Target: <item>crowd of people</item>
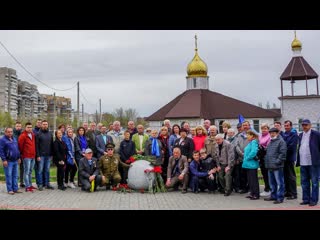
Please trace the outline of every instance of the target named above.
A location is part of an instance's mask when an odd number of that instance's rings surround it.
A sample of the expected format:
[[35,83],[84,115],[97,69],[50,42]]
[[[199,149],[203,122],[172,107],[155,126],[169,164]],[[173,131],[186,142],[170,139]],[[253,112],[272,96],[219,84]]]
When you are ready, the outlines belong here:
[[[26,123],[23,130],[20,122],[16,123],[14,127],[6,127],[4,136],[0,140],[0,157],[3,163],[5,173],[7,192],[12,195],[22,193],[21,189],[25,188],[25,192],[41,191],[54,188],[50,183],[50,167],[52,163],[56,166],[58,189],[63,190],[79,187],[84,191],[96,190],[98,186],[104,187],[108,190],[122,183],[126,183],[131,162],[131,157],[137,154],[153,157],[157,165],[162,166],[162,177],[168,190],[180,190],[184,194],[189,191],[194,193],[205,192],[211,193],[218,192],[227,197],[233,194],[246,194],[245,197],[251,200],[257,200],[264,196],[264,201],[271,201],[275,204],[283,203],[285,198],[289,200],[297,199],[297,184],[295,166],[300,166],[302,193],[302,205],[316,206],[318,202],[319,192],[320,158],[320,132],[312,130],[311,121],[305,118],[302,122],[302,132],[298,133],[292,126],[292,122],[288,120],[283,123],[284,127],[283,131],[281,122],[275,122],[272,127],[267,124],[262,124],[260,135],[252,128],[249,121],[239,122],[235,131],[227,121],[222,124],[223,131],[219,133],[218,128],[208,120],[204,121],[203,125],[191,128],[189,122],[184,122],[180,125],[176,124],[172,126],[169,120],[165,120],[160,130],[148,128],[145,130],[143,125],[135,126],[134,121],[129,121],[125,131],[118,120],[107,126],[90,122],[90,128],[87,122],[75,130],[69,125],[61,124],[53,134],[49,131],[48,121],[38,119],[34,129],[30,122]],[[263,177],[264,189],[261,193],[258,176],[259,167]],[[32,173],[34,169],[37,188],[32,183]],[[78,181],[75,183],[76,173]]]

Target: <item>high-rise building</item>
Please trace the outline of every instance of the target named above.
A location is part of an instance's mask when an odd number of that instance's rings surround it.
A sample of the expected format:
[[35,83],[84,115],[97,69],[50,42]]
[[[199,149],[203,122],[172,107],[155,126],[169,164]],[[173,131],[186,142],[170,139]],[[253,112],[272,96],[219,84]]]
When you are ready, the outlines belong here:
[[[58,96],[55,97],[56,111],[56,115],[59,116],[63,117],[66,121],[72,121],[72,111],[71,98],[67,98]],[[44,100],[46,101],[47,105],[47,112],[48,118],[52,117],[54,113],[54,97],[53,95],[41,94]]]
[[18,80],[16,72],[16,70],[9,68],[5,67],[1,67],[0,70],[0,111],[4,112],[8,112],[11,114],[12,118],[16,119],[18,114]]

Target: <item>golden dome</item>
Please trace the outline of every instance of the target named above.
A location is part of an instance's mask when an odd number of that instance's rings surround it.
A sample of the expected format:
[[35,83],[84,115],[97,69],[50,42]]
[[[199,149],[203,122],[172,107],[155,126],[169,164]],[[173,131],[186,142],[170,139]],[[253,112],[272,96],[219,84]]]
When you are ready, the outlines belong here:
[[195,55],[191,62],[189,63],[187,67],[187,71],[188,77],[207,77],[208,68],[205,62],[200,58],[198,54],[197,43],[197,36],[195,36],[196,43],[195,41],[196,46],[195,51]]
[[301,41],[299,41],[296,37],[296,30],[295,32],[295,37],[291,44],[292,50],[299,49],[303,48],[302,47],[302,45]]

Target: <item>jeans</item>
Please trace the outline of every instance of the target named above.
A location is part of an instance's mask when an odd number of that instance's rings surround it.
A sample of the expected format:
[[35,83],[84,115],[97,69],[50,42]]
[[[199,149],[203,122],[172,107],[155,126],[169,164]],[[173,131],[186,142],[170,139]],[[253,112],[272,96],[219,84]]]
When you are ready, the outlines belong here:
[[27,188],[32,186],[32,171],[34,167],[35,163],[35,159],[28,158],[24,158],[23,160],[24,170],[24,180],[26,187]]
[[284,177],[283,168],[279,168],[281,169],[272,170],[274,169],[268,169],[269,185],[270,183],[271,191],[271,198],[279,201],[283,201],[284,197],[284,192],[285,188],[284,181]]
[[[302,198],[303,202],[316,203],[318,203],[319,197],[319,172],[320,166],[316,166],[312,165],[313,166],[301,166],[300,169],[301,178],[302,194]],[[310,180],[312,184],[312,190],[311,192],[310,185]]]
[[17,160],[15,161],[7,161],[8,165],[7,167],[4,167],[5,174],[6,180],[7,191],[10,192],[10,191],[14,191],[14,192],[18,190],[18,162]]
[[[40,162],[38,162],[38,178],[39,186],[49,186],[50,172],[50,167],[51,157],[49,156],[41,156],[40,158]],[[43,173],[44,171],[44,175]]]

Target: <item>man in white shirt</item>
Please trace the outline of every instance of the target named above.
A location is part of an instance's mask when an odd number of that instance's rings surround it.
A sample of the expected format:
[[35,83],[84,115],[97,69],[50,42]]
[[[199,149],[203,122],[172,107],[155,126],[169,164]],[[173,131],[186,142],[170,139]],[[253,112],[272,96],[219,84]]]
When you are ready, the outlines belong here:
[[[302,124],[303,132],[299,136],[299,148],[297,156],[297,166],[301,166],[300,169],[301,178],[302,194],[302,201],[299,205],[306,205],[313,206],[317,205],[319,197],[319,182],[320,160],[320,133],[311,129],[311,123],[309,119],[303,119]],[[312,184],[312,189],[311,191],[310,181]]]

